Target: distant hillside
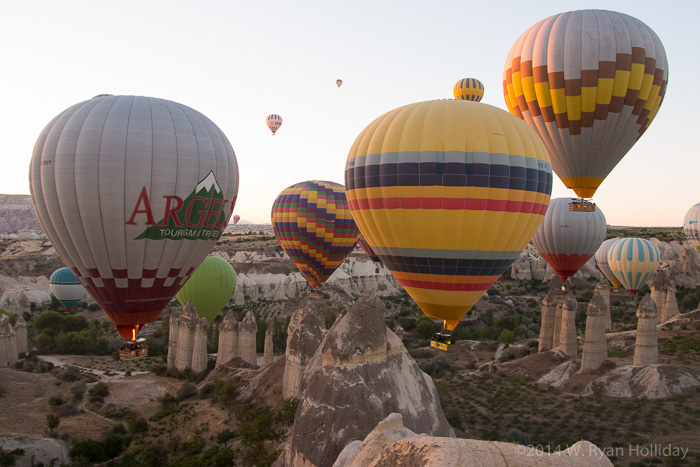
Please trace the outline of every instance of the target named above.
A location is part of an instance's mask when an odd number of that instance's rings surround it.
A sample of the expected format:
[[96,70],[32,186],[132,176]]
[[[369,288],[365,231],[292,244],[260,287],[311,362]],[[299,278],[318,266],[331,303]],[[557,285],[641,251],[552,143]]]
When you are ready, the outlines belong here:
[[0,195],[0,237],[38,238],[45,237],[42,231],[32,205],[30,195]]

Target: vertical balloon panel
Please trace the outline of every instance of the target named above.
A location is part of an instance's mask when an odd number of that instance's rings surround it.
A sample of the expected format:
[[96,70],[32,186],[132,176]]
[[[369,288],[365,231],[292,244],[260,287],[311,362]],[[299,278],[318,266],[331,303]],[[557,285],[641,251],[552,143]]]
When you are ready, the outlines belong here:
[[30,169],[32,200],[42,227],[62,257],[125,337],[145,323],[152,322],[211,250],[229,220],[238,189],[238,170],[234,152],[222,131],[203,115],[183,105],[162,99],[128,96],[104,96],[75,105],[61,114],[48,125],[37,141]]
[[626,290],[636,295],[636,294],[648,281],[657,270],[660,262],[660,255],[656,246],[651,242],[642,238],[624,238],[613,242],[608,253],[608,263],[613,272]]

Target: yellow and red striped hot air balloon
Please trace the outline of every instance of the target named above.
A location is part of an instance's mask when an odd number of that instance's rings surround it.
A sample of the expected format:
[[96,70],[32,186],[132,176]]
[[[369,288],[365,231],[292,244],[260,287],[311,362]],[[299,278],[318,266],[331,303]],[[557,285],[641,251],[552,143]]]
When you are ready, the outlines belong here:
[[549,156],[540,138],[523,122],[504,111],[485,104],[459,100],[439,100],[411,104],[391,111],[378,118],[363,130],[351,148],[346,164],[345,174],[349,206],[363,237],[426,315],[445,320],[447,329],[453,329],[471,307],[521,253],[541,223],[550,199],[552,177]]
[[541,136],[551,155],[553,169],[567,187],[573,189],[579,197],[590,198],[602,182],[641,136],[655,117],[663,100],[668,80],[668,66],[665,51],[659,38],[645,23],[625,14],[602,10],[585,10],[561,13],[543,20],[526,30],[512,47],[506,60],[503,76],[503,90],[509,111],[525,121]]
[[479,80],[472,78],[464,78],[457,82],[454,87],[453,92],[455,99],[475,101],[478,102],[483,98],[484,92],[484,86]]
[[273,204],[271,216],[274,231],[282,247],[308,281],[313,289],[327,280],[350,253],[361,236],[349,210],[344,186],[336,183],[324,181],[305,181],[288,187],[280,193]]

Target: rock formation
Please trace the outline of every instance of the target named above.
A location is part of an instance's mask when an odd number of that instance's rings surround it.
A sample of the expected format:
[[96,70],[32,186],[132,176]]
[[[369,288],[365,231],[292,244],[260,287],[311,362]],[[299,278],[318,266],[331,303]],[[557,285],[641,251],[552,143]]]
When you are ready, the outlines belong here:
[[611,287],[606,277],[602,277],[597,286],[596,287],[596,291],[600,294],[604,301],[606,306],[605,323],[605,331],[611,331],[612,329],[611,311],[610,302],[610,291]]
[[273,323],[269,323],[265,333],[264,350],[263,363],[263,367],[266,367],[273,363],[274,359],[273,338],[275,334],[275,331]]
[[10,324],[9,319],[6,315],[0,315],[0,367],[9,367],[14,365],[18,360],[17,334]]
[[369,293],[362,295],[350,310],[341,313],[310,362],[302,378],[299,408],[295,417],[294,432],[285,454],[287,465],[331,466],[347,442],[357,439],[362,439],[382,420],[394,412],[401,413],[405,424],[411,431],[439,436],[455,436],[444,416],[432,378],[422,372],[411,358],[400,340],[385,324],[385,307],[376,295]]
[[399,324],[400,325],[397,325],[394,332],[399,338],[399,339],[403,339],[405,332],[404,328]]
[[208,323],[206,319],[202,318],[195,321],[193,343],[193,348],[191,360],[191,368],[195,373],[199,373],[207,369],[207,337]]
[[658,363],[658,346],[657,323],[657,305],[650,295],[646,295],[642,300],[638,308],[637,313],[638,321],[633,365],[644,365]]
[[564,299],[562,306],[562,314],[560,340],[559,349],[567,356],[571,358],[576,358],[578,349],[575,320],[577,309],[577,302],[572,293],[568,292]]
[[257,366],[257,355],[256,346],[257,324],[252,311],[249,311],[243,320],[238,324],[238,356],[251,365]]
[[306,367],[320,345],[326,333],[323,321],[312,305],[312,301],[308,300],[303,301],[291,317],[287,332],[288,334],[286,346],[286,362],[283,379],[283,398],[298,397],[302,375]]
[[19,434],[2,434],[0,437],[0,451],[7,453],[18,449],[24,452],[15,461],[13,465],[22,466],[38,466],[40,465],[51,466],[71,465],[71,459],[69,456],[71,445],[65,441],[49,438],[40,438]]
[[20,355],[28,352],[27,326],[25,320],[21,317],[19,317],[16,322],[15,326],[15,330],[17,338],[17,349]]
[[[660,321],[657,315],[657,324],[668,321],[672,318],[681,314],[678,308],[676,298],[676,294],[677,290],[673,284],[671,284],[668,289],[666,297],[666,302],[664,307],[663,307],[661,320]],[[658,315],[658,308],[657,313]]]
[[199,319],[196,314],[194,307],[191,302],[187,302],[184,307],[182,312],[178,329],[177,350],[175,366],[178,370],[183,370],[191,367],[194,342],[195,327]]
[[219,329],[219,339],[216,366],[217,368],[227,363],[234,358],[238,356],[238,324],[234,312],[230,312],[225,315]]
[[509,443],[457,438],[448,438],[432,437],[424,434],[418,435],[403,426],[402,417],[394,412],[378,424],[363,441],[354,441],[346,446],[336,460],[332,467],[420,466],[425,467],[470,466],[573,466],[587,467],[592,466],[608,467],[613,465],[604,452],[588,441],[580,441],[566,450],[550,453],[537,450],[533,447],[527,447]]
[[167,367],[174,366],[176,362],[177,351],[178,347],[179,330],[181,314],[176,308],[171,313],[169,319],[169,337],[167,359]]
[[561,344],[561,330],[563,311],[563,300],[559,299],[556,306],[556,311],[555,316],[553,336],[552,346],[552,350],[559,348]]
[[554,330],[557,306],[556,299],[556,295],[554,291],[550,290],[542,301],[542,314],[539,341],[539,353],[553,349]]
[[583,392],[584,396],[593,392],[593,383],[599,383],[604,389],[604,394],[611,397],[622,398],[638,398],[659,399],[681,394],[688,394],[700,387],[700,368],[684,365],[668,365],[654,364],[639,366],[627,365],[615,368],[607,372],[602,376],[587,385]]
[[588,304],[583,353],[581,367],[581,372],[597,370],[607,358],[607,342],[605,332],[606,316],[608,316],[607,306],[604,299],[597,290]]

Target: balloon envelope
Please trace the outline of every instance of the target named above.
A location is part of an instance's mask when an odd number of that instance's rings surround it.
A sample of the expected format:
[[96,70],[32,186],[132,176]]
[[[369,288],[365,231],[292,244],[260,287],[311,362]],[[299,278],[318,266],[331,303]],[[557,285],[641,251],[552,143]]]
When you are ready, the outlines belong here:
[[473,78],[466,78],[457,82],[454,87],[453,92],[455,99],[475,101],[478,102],[483,98],[484,92],[484,86],[480,81]]
[[240,215],[234,215],[233,218],[234,224],[237,224],[238,223],[240,219]]
[[608,263],[613,272],[626,290],[634,294],[649,280],[656,271],[660,262],[660,257],[659,252],[656,246],[648,240],[640,238],[623,238],[612,244],[608,254]]
[[268,115],[266,119],[266,123],[268,127],[271,131],[274,136],[276,132],[280,127],[282,123],[282,119],[279,115],[273,114],[269,115]]
[[363,237],[360,237],[358,243],[362,249],[370,259],[372,261],[376,263],[382,262],[381,261],[381,260],[372,249]]
[[204,260],[176,295],[177,300],[183,307],[188,301],[193,303],[199,317],[206,318],[210,325],[230,299],[236,287],[237,277],[234,269],[228,262],[217,256],[210,255]]
[[552,177],[548,154],[540,138],[524,122],[497,108],[476,102],[457,100],[439,100],[412,104],[391,111],[378,118],[363,130],[355,141],[346,162],[345,177],[350,208],[364,238],[384,264],[412,297],[427,316],[446,320],[448,329],[453,329],[462,317],[520,254],[534,234],[542,220],[550,198]]
[[75,307],[78,303],[86,294],[86,290],[69,268],[64,267],[57,270],[50,276],[49,283],[49,287],[50,291],[63,306],[67,309]]
[[620,239],[609,239],[602,242],[595,254],[595,259],[598,266],[601,271],[610,282],[614,288],[618,288],[622,286],[620,281],[610,267],[608,260],[608,256],[610,249],[615,242]]
[[524,32],[510,50],[504,67],[503,86],[506,103],[510,112],[526,121],[543,139],[551,155],[553,168],[564,184],[583,198],[592,197],[599,185],[642,135],[656,115],[665,95],[668,76],[668,66],[665,51],[659,38],[645,23],[625,14],[602,10],[583,10],[558,14],[541,21]]
[[336,183],[324,181],[307,181],[292,185],[280,193],[273,204],[271,216],[274,231],[280,244],[287,254],[291,258],[312,287],[316,287],[327,280],[350,253],[359,239],[359,232],[349,210],[344,186]]
[[605,217],[600,209],[595,205],[593,212],[570,210],[571,204],[577,200],[569,198],[557,198],[551,200],[543,221],[533,239],[534,245],[548,264],[557,272],[563,282],[573,275],[593,256],[605,237],[607,229]]
[[144,324],[154,320],[212,249],[231,216],[238,189],[238,168],[234,152],[222,131],[204,115],[184,105],[162,99],[130,96],[104,96],[80,103],[59,114],[42,132],[36,144],[30,167],[30,186],[33,205],[43,230],[68,266],[117,327],[122,337],[131,338]]
[[684,231],[687,239],[692,246],[695,247],[698,252],[700,252],[700,202],[691,207],[686,214],[684,218]]
[[343,83],[344,82],[340,79],[339,79],[337,80],[336,81],[337,87],[340,87]]

